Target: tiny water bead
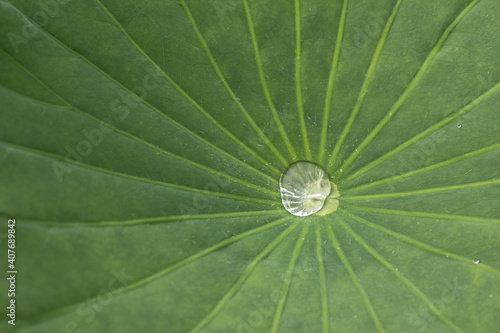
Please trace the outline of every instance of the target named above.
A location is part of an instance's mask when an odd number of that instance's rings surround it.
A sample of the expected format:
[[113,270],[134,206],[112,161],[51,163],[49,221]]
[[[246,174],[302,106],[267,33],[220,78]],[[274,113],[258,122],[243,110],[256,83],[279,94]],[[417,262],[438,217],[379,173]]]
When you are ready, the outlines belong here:
[[[324,215],[335,211],[338,206],[338,201],[334,200],[325,204],[325,203],[333,193],[338,198],[338,192],[336,186],[330,182],[328,175],[324,170],[314,163],[308,162],[298,162],[293,164],[285,170],[280,179],[280,189],[282,202],[286,210],[292,214],[298,216],[307,216],[322,211]],[[321,210],[325,206],[326,211]]]

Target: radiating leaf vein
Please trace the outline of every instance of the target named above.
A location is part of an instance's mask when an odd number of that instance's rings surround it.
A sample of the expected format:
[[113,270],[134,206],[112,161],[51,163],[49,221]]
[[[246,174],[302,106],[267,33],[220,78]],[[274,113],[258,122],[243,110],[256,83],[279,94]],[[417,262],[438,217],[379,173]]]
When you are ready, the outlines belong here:
[[356,275],[346,256],[345,256],[339,243],[329,223],[324,223],[333,248],[336,252],[338,256],[349,275],[352,281],[356,287],[359,293],[362,298],[367,311],[371,318],[378,332],[385,332],[382,325],[368,296],[358,277]]
[[288,267],[284,277],[283,288],[280,299],[278,303],[274,318],[272,327],[270,331],[272,333],[277,333],[284,310],[290,287],[294,269],[305,238],[306,238],[311,224],[305,224],[301,233],[298,238]]
[[[126,286],[115,289],[110,291],[114,296],[135,290],[161,278],[203,257],[211,254],[238,241],[242,240],[273,228],[282,225],[291,220],[294,216],[288,216],[275,221],[228,238],[208,248],[198,252],[184,259],[149,276]],[[70,312],[75,310],[80,303],[78,302],[35,316],[30,320],[35,321],[42,321],[51,318],[68,314]],[[96,300],[99,295],[97,295],[89,299],[92,300]]]
[[254,24],[251,15],[249,6],[247,0],[243,0],[246,16],[248,23],[253,46],[260,79],[263,90],[267,100],[278,130],[289,152],[292,161],[297,161],[297,155],[287,135],[286,131],[281,122],[278,114],[275,107],[268,87],[266,78],[263,70],[263,66],[262,62],[255,32]]
[[329,118],[331,107],[335,77],[337,70],[340,54],[342,42],[345,26],[346,17],[347,13],[347,8],[349,0],[343,0],[342,8],[339,23],[335,45],[335,48],[330,71],[329,76],[326,93],[325,102],[322,125],[321,136],[318,159],[319,163],[322,164],[325,156],[326,142],[328,135]]
[[322,323],[323,333],[329,333],[329,321],[327,287],[326,277],[324,265],[324,260],[322,252],[322,242],[320,230],[318,222],[315,224],[316,244],[316,252],[318,263],[318,269],[320,285],[321,304],[322,316]]
[[[423,63],[415,76],[399,98],[386,115],[358,146],[344,162],[340,168],[345,170],[354,162],[361,152],[365,149],[387,124],[404,103],[413,91],[418,85],[427,70],[430,66],[435,57],[439,52],[444,44],[455,28],[480,0],[474,0],[461,12],[444,32]],[[339,171],[336,176],[340,175]]]
[[474,262],[474,259],[470,259],[447,251],[428,244],[414,239],[410,237],[379,225],[371,222],[358,216],[351,213],[347,216],[345,213],[341,213],[345,216],[368,227],[373,229],[384,233],[390,236],[424,250],[441,256],[445,258],[449,258],[457,261],[465,263],[478,269],[484,270],[500,276],[500,271],[490,266],[483,263],[479,265]]
[[387,21],[374,53],[368,69],[361,89],[355,105],[352,110],[348,120],[343,128],[339,138],[336,143],[329,159],[327,168],[329,172],[336,161],[345,140],[348,135],[351,128],[364,101],[364,98],[372,81],[377,64],[385,44],[388,35],[403,0],[399,0],[394,6],[390,16]]
[[55,154],[32,148],[21,146],[10,142],[0,141],[0,144],[7,145],[13,149],[21,150],[51,159],[61,161],[60,163],[66,163],[113,176],[150,184],[178,190],[225,198],[248,202],[252,202],[267,205],[275,205],[279,203],[279,201],[255,198],[219,192],[214,192],[191,187],[144,178],[94,166],[89,164],[71,160],[67,160],[63,157]]
[[397,198],[418,195],[422,195],[442,192],[483,187],[488,186],[500,184],[500,179],[495,178],[486,181],[469,183],[464,184],[454,185],[417,190],[402,192],[372,194],[353,196],[344,196],[343,199],[346,200],[363,200],[370,199],[393,198]]
[[229,301],[236,294],[246,281],[260,262],[265,257],[269,254],[294,230],[300,225],[296,223],[297,224],[293,224],[286,229],[279,235],[260,252],[251,262],[247,267],[240,277],[233,285],[230,289],[219,301],[216,305],[189,333],[196,333],[214,319],[215,317]]
[[354,210],[367,212],[371,212],[383,214],[404,216],[415,217],[420,217],[440,220],[440,219],[444,220],[463,221],[481,223],[485,223],[500,224],[500,219],[488,218],[482,217],[468,216],[449,214],[430,213],[426,212],[410,211],[398,210],[390,209],[386,209],[375,207],[359,206],[347,204],[343,204],[343,206],[349,209]]
[[39,79],[37,76],[15,59],[13,58],[0,47],[0,52],[4,53],[12,62],[22,69],[42,86],[55,97],[65,103],[67,107],[99,124],[112,130],[119,134],[170,157],[212,174],[222,177],[250,188],[256,189],[262,192],[273,196],[278,197],[277,191],[273,191],[235,177],[198,163],[181,156],[172,153],[138,137],[124,130],[122,130],[78,108],[58,94],[50,87]]
[[288,162],[281,154],[255,122],[235,94],[227,82],[212,54],[209,47],[201,33],[197,24],[189,8],[184,0],[180,0],[180,2],[190,22],[191,22],[199,41],[208,57],[209,61],[214,69],[218,77],[230,96],[249,123],[254,130],[269,149],[278,159],[284,167],[288,167]]
[[416,286],[397,269],[369,245],[345,223],[341,219],[337,219],[346,232],[348,232],[353,238],[358,243],[371,255],[380,263],[389,270],[402,282],[417,296],[422,300],[433,314],[437,317],[444,323],[452,328],[458,332],[463,333],[463,330],[455,324],[440,311],[439,311],[428,297]]
[[473,151],[455,157],[441,162],[408,172],[376,181],[371,182],[358,186],[349,188],[343,191],[344,196],[346,194],[355,193],[359,191],[378,186],[390,183],[425,172],[433,171],[440,168],[444,167],[475,157],[500,149],[500,143],[498,143]]

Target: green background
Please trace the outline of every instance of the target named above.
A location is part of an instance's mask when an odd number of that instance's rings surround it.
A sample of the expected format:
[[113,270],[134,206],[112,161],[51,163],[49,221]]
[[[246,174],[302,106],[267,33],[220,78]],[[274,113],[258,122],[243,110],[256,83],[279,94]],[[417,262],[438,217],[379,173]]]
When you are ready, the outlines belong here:
[[[500,5],[497,0],[335,0],[215,0],[211,1],[53,0],[0,0],[0,160],[1,270],[7,271],[7,219],[16,218],[16,327],[6,324],[7,280],[1,279],[2,332],[491,332],[500,328],[500,39]],[[281,205],[278,182],[282,171],[299,159],[315,162],[327,171],[340,190],[339,210],[327,216],[293,217]]]

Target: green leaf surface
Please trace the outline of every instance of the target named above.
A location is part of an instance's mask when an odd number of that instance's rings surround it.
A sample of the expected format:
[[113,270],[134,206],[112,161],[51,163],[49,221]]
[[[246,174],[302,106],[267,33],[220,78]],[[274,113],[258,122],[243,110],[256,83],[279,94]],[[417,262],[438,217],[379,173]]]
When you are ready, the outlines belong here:
[[[6,313],[8,281],[1,279],[2,332],[246,332],[496,332],[500,324],[500,3],[496,0],[332,0],[215,0],[211,1],[51,0],[0,0],[0,196],[2,272],[7,272],[7,220],[16,218],[16,326],[8,325]],[[282,207],[278,179],[290,163],[309,160],[324,168],[340,190],[339,210],[324,216],[293,217]]]

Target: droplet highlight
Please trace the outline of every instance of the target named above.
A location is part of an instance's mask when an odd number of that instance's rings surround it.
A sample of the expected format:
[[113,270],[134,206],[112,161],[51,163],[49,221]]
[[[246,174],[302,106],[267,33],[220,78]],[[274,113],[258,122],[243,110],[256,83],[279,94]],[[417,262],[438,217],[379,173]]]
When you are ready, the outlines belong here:
[[280,189],[283,206],[290,213],[297,216],[307,216],[315,213],[321,210],[325,202],[331,191],[332,187],[328,175],[325,171],[315,164],[310,162],[298,162],[291,165],[282,175],[280,179]]
[[476,265],[480,263],[480,260],[479,259],[474,259],[473,261],[475,265],[476,263]]

